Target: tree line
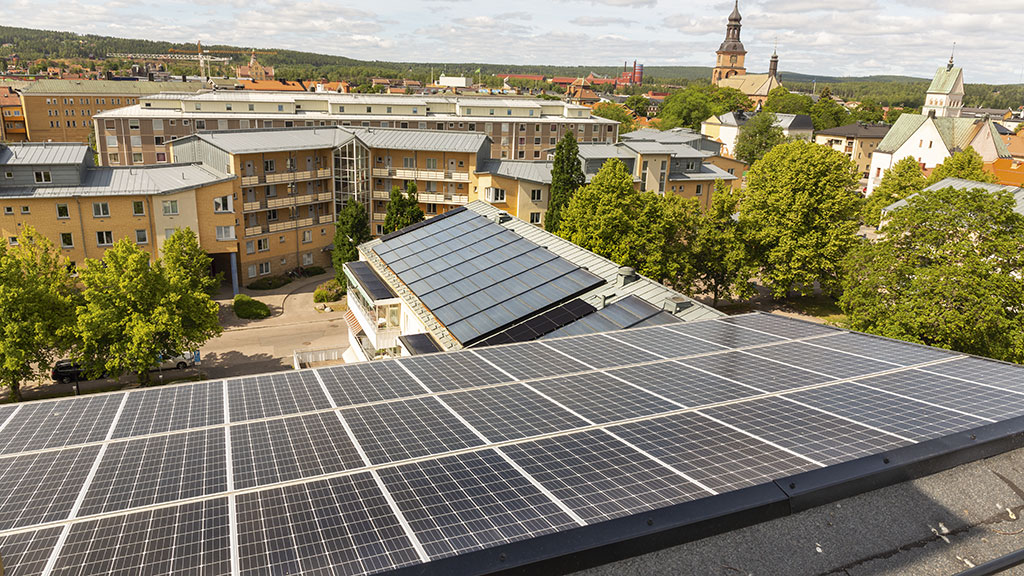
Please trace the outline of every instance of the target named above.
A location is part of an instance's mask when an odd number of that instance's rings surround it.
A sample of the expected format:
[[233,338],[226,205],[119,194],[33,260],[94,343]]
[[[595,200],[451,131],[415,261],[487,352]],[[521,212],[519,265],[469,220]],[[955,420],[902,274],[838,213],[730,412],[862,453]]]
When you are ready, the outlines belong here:
[[0,331],[0,383],[14,400],[21,400],[21,384],[47,374],[58,358],[69,357],[82,365],[89,379],[106,374],[116,377],[129,373],[137,373],[140,383],[149,383],[149,371],[162,358],[194,350],[221,332],[218,317],[219,306],[211,298],[220,281],[210,274],[211,259],[200,247],[195,233],[189,228],[178,229],[163,245],[163,257],[151,263],[150,256],[128,238],[122,238],[104,253],[102,259],[87,259],[83,268],[75,268],[47,238],[28,226],[11,245],[0,243],[0,316],[5,319]]

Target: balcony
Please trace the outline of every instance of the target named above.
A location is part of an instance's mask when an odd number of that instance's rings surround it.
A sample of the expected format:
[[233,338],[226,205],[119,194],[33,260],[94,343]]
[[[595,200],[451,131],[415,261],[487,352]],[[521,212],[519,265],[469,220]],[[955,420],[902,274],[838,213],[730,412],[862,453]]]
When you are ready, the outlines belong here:
[[420,193],[417,198],[419,202],[424,203],[447,204],[466,204],[468,201],[468,196],[447,194],[427,193]]
[[372,215],[372,220],[381,222],[385,221],[386,217],[386,213],[380,213],[374,212]]
[[332,173],[330,169],[320,169],[318,170],[299,171],[278,173],[270,173],[260,176],[243,176],[241,179],[241,186],[248,187],[259,185],[270,184],[288,183],[313,179],[327,178],[331,177]]
[[247,212],[271,209],[277,209],[309,204],[319,202],[328,202],[334,199],[333,193],[329,192],[325,193],[278,197],[269,198],[262,202],[248,202],[243,204],[243,211]]
[[320,216],[318,222],[321,224],[327,224],[332,223],[336,220],[335,219],[333,215],[323,215],[325,216]]
[[376,200],[389,200],[390,196],[390,192],[383,190],[374,190],[372,193],[372,198]]
[[246,237],[254,236],[263,234],[267,231],[261,226],[256,226],[252,227],[246,227],[244,231]]
[[456,181],[457,182],[469,182],[469,171],[420,170],[413,168],[372,168],[372,177],[393,178],[408,180]]
[[296,226],[296,221],[286,221],[284,222],[274,222],[269,224],[268,228],[270,232],[277,232],[294,229]]

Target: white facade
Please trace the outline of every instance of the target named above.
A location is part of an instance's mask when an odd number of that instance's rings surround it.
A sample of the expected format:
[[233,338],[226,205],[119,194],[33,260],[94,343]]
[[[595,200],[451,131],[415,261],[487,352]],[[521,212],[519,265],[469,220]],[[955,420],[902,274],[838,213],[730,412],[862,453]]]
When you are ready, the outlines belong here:
[[908,157],[914,158],[923,169],[932,169],[942,163],[950,154],[932,119],[928,118],[894,153],[874,152],[869,173],[868,184],[866,192],[869,196],[881,181],[888,169],[901,159]]
[[472,79],[468,77],[460,77],[441,75],[436,83],[441,86],[456,88],[467,88],[472,86]]
[[[963,100],[965,93],[962,71],[958,68],[953,68],[946,73],[956,75],[952,85],[949,91],[929,91],[926,95],[925,103],[921,113],[926,115],[933,111],[936,117],[960,117],[963,105]],[[942,75],[941,68],[936,77]]]

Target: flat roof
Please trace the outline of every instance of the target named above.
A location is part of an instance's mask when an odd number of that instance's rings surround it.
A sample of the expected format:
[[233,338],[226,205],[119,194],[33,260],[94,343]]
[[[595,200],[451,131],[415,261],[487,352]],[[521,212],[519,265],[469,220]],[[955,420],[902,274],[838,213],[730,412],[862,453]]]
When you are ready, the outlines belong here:
[[202,82],[172,82],[126,81],[100,80],[76,80],[46,79],[35,81],[19,89],[22,94],[30,95],[61,94],[120,94],[144,96],[164,92],[178,92],[185,93],[194,92],[204,87]]
[[302,126],[286,128],[260,128],[218,131],[205,131],[170,142],[173,147],[195,140],[201,140],[232,154],[240,154],[279,151],[284,150],[299,150],[329,148],[339,146],[351,140],[353,135],[349,132],[337,127],[309,127]]
[[485,134],[477,132],[424,130],[414,129],[346,127],[361,141],[370,148],[402,150],[477,153],[490,139]]
[[92,196],[131,196],[164,194],[193,189],[235,179],[234,175],[221,172],[202,164],[176,164],[133,167],[91,167],[86,170],[81,186],[54,186],[0,187],[0,198],[34,198]]
[[88,145],[79,143],[53,143],[49,142],[35,143],[18,143],[0,144],[0,165],[81,165],[93,154]]

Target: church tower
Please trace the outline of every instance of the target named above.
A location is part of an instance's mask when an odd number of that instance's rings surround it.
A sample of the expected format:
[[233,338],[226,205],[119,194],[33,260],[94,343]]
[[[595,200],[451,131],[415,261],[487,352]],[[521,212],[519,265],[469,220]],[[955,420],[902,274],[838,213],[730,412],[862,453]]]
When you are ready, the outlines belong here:
[[927,91],[925,103],[922,109],[922,114],[927,115],[933,113],[937,117],[957,117],[961,115],[965,93],[962,69],[954,65],[954,60],[952,55],[947,65],[938,69]]
[[717,58],[712,77],[712,84],[717,85],[720,80],[738,75],[745,75],[744,61],[746,52],[740,39],[741,21],[741,16],[738,10],[738,0],[736,0],[733,12],[729,15],[726,38],[717,52]]

